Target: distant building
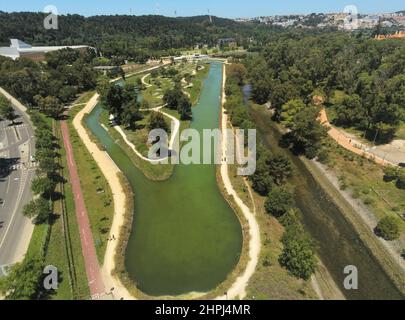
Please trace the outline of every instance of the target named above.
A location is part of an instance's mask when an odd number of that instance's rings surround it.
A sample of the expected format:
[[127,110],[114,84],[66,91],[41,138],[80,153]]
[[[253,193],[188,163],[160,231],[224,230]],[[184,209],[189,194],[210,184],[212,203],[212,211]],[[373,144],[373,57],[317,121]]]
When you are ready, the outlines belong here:
[[37,46],[37,47],[27,44],[20,40],[16,39],[11,39],[10,42],[11,42],[10,47],[0,47],[0,55],[8,57],[14,60],[21,57],[27,58],[34,61],[43,61],[45,58],[45,54],[49,52],[57,51],[63,49],[69,48],[83,52],[92,47],[84,45],[76,46]]

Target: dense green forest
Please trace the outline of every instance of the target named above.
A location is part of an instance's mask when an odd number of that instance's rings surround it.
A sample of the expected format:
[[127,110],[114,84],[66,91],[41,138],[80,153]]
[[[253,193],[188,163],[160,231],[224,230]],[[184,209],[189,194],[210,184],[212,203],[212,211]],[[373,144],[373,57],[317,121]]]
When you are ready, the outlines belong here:
[[28,106],[37,108],[43,113],[49,116],[56,118],[64,111],[64,105],[76,98],[77,94],[89,90],[94,89],[99,75],[93,68],[91,63],[95,58],[95,53],[91,49],[85,55],[71,49],[65,49],[58,51],[46,54],[46,63],[37,63],[24,58],[13,61],[9,58],[0,56],[0,85]]
[[[372,141],[385,142],[393,139],[398,126],[405,118],[405,41],[401,40],[376,41],[367,37],[340,32],[327,32],[315,35],[303,34],[298,31],[282,33],[277,39],[269,42],[259,55],[250,59],[246,63],[250,80],[253,87],[253,99],[260,104],[270,102],[276,111],[275,118],[289,127],[306,118],[312,117],[316,120],[315,113],[309,112],[317,106],[325,106],[333,110],[335,125],[355,128],[364,132],[364,136]],[[310,155],[314,156],[314,150],[310,150]]]
[[0,12],[0,45],[9,45],[9,38],[18,38],[26,42],[37,45],[75,45],[84,44],[96,47],[106,56],[121,56],[142,61],[145,57],[166,55],[174,52],[174,49],[192,47],[199,43],[212,47],[217,45],[218,39],[230,37],[235,38],[239,45],[248,47],[252,38],[260,40],[267,35],[263,30],[270,30],[274,28],[262,25],[238,23],[232,20],[206,16],[200,16],[185,18],[172,18],[160,16],[128,16],[124,15],[83,17],[79,15],[67,15],[58,17],[59,28],[55,30],[44,30],[43,22],[46,15],[42,13],[8,13]]

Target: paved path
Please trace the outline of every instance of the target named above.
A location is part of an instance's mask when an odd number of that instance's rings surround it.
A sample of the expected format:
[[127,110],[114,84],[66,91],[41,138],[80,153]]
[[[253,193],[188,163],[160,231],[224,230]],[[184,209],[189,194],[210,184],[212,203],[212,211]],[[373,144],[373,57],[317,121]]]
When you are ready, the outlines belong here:
[[62,120],[61,125],[64,146],[66,151],[68,167],[74,200],[77,218],[80,234],[82,249],[89,286],[92,299],[99,299],[105,292],[104,284],[103,284],[100,270],[93,239],[87,211],[85,205],[79,177],[73,153],[67,122]]

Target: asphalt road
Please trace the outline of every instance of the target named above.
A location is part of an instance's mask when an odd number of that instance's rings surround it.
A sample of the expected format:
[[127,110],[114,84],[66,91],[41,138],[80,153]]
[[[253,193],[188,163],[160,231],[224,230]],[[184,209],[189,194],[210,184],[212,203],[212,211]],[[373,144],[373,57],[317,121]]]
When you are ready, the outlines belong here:
[[15,108],[18,117],[15,121],[15,126],[11,126],[11,122],[4,120],[0,122],[0,157],[6,158],[7,163],[0,168],[0,273],[0,277],[2,272],[2,266],[13,264],[21,260],[25,255],[33,230],[33,225],[31,221],[22,215],[23,206],[28,203],[32,197],[30,189],[31,182],[35,172],[35,165],[31,161],[31,156],[34,152],[35,145],[34,140],[34,131],[28,118],[25,114]]

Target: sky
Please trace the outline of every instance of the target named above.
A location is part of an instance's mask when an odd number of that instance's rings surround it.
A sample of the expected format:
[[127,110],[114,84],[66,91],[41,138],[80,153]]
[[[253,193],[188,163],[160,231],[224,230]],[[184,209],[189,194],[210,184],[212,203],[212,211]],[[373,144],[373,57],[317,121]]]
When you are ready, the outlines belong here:
[[277,0],[206,0],[202,1],[190,0],[71,0],[20,0],[16,1],[6,0],[0,0],[0,11],[12,12],[15,11],[32,11],[36,12],[43,11],[46,6],[52,5],[56,7],[59,14],[75,13],[87,16],[109,14],[130,14],[134,15],[157,14],[168,16],[190,16],[210,14],[217,16],[229,18],[250,17],[289,14],[320,12],[343,12],[346,5],[356,5],[359,13],[369,13],[392,12],[401,10],[405,10],[405,0],[387,0],[383,1],[369,0]]

